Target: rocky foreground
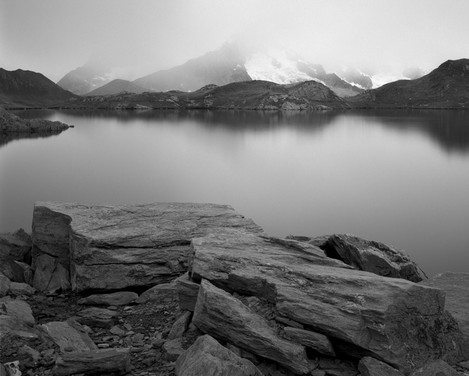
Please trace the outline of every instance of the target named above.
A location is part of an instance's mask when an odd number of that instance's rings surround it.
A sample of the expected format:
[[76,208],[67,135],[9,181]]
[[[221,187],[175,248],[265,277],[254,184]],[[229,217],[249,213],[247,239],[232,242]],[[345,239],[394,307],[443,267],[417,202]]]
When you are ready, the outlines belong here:
[[57,121],[52,121],[40,119],[22,119],[0,107],[0,137],[5,134],[11,134],[18,135],[23,134],[27,135],[34,134],[57,134],[69,128],[70,126],[64,123]]
[[405,253],[383,244],[347,235],[316,237],[291,236],[285,239],[270,237],[257,225],[228,206],[208,204],[159,204],[113,207],[58,203],[35,203],[32,236],[22,231],[0,237],[0,374],[13,375],[129,374],[134,375],[312,375],[316,376],[445,375],[469,375],[469,274],[448,273],[429,280]]

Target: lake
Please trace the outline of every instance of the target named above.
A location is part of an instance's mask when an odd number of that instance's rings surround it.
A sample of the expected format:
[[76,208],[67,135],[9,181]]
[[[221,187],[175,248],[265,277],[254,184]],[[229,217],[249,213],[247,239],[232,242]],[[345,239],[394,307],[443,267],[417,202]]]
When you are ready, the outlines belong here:
[[319,235],[335,233],[352,233],[365,238],[383,242],[407,251],[429,276],[449,270],[469,273],[469,113],[462,111],[403,111],[302,113],[217,112],[147,112],[139,113],[113,112],[33,111],[19,112],[19,116],[44,118],[62,121],[76,126],[56,136],[15,140],[0,138],[0,232],[13,231],[20,227],[31,230],[34,201],[56,201],[111,204],[132,204],[164,201],[187,202],[208,202],[228,204],[263,227],[270,235]]

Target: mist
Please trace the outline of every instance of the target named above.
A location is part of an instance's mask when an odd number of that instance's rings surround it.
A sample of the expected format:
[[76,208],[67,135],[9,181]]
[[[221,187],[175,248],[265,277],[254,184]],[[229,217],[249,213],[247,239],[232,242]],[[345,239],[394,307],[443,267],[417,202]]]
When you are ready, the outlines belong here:
[[56,82],[66,73],[91,61],[109,65],[121,72],[122,78],[132,79],[162,69],[169,68],[218,48],[230,39],[242,36],[242,40],[251,46],[280,46],[332,71],[347,66],[356,66],[372,70],[393,70],[417,67],[425,71],[431,70],[446,60],[469,57],[469,24],[467,20],[469,0],[454,0],[450,3],[442,0],[414,0],[410,2],[401,0],[337,0],[281,1],[263,0],[245,1],[195,0],[189,1],[175,0],[167,1],[141,0],[137,2],[124,0],[78,1],[51,0],[41,1],[0,1],[0,67],[10,70],[21,68],[40,72]]

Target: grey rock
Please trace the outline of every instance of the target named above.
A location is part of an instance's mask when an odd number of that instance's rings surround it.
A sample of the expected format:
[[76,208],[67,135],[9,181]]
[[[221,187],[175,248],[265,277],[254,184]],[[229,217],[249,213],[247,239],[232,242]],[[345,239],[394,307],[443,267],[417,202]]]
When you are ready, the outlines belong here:
[[370,357],[365,357],[360,360],[358,365],[358,369],[362,376],[404,376],[402,373],[387,364],[380,361],[374,358]]
[[383,276],[395,278],[402,278],[414,282],[419,282],[427,278],[420,269],[409,257],[404,251],[398,250],[380,242],[366,240],[352,235],[343,234],[331,235],[323,248],[328,256],[337,258],[352,266],[360,270],[367,271]]
[[199,289],[199,284],[193,282],[189,277],[188,273],[186,273],[176,279],[175,281],[177,289],[178,296],[179,306],[182,310],[194,311],[197,300],[198,293]]
[[69,274],[67,269],[60,263],[58,258],[45,254],[41,254],[34,259],[34,265],[35,270],[33,282],[33,287],[39,291],[56,292],[60,290],[64,291],[70,289]]
[[41,358],[41,354],[36,350],[27,345],[23,345],[18,351],[18,359],[19,359],[22,366],[26,366],[27,368],[31,368],[37,366],[37,364],[40,358]]
[[95,305],[116,306],[120,306],[127,305],[136,301],[138,294],[128,291],[120,291],[115,293],[105,294],[97,294],[86,297],[79,300],[77,304],[88,305]]
[[285,327],[284,330],[287,337],[291,340],[297,343],[301,344],[314,350],[322,354],[330,356],[336,356],[334,349],[329,339],[325,336],[321,334],[306,330],[292,327]]
[[166,341],[163,345],[163,348],[165,352],[167,357],[170,361],[174,361],[178,359],[180,355],[184,353],[185,349],[184,351],[182,344],[182,339],[180,338],[176,338],[171,340]]
[[170,339],[178,338],[183,336],[183,335],[187,329],[191,319],[192,313],[193,312],[188,311],[184,311],[181,315],[174,323],[169,333],[167,338]]
[[330,236],[331,235],[324,235],[312,237],[304,236],[289,235],[285,238],[287,239],[294,240],[302,242],[306,242],[312,245],[322,249],[327,242]]
[[8,255],[13,259],[17,261],[29,261],[32,244],[30,235],[26,233],[22,228],[13,233],[0,234],[0,256]]
[[0,298],[4,296],[8,293],[10,289],[11,283],[10,279],[6,277],[3,273],[0,272]]
[[412,372],[410,376],[461,376],[458,372],[442,360],[437,360],[426,365],[413,372]]
[[322,251],[318,252],[316,247],[291,240],[291,243],[237,231],[226,231],[194,239],[192,243],[193,251],[190,274],[193,279],[203,278],[224,289],[246,295],[253,295],[267,300],[274,305],[279,315],[300,323],[341,342],[351,344],[398,368],[404,373],[441,357],[453,362],[463,359],[463,337],[454,319],[444,311],[444,293],[439,290],[416,284],[400,278],[388,278],[362,271],[355,270],[336,260],[325,258]]
[[114,326],[110,329],[110,333],[119,336],[124,336],[126,332],[118,326]]
[[171,282],[172,283],[165,283],[159,284],[147,290],[140,295],[136,301],[137,304],[142,304],[148,302],[163,303],[168,302],[174,300],[177,296],[177,289],[175,283]]
[[277,362],[295,373],[304,374],[310,371],[310,365],[304,347],[279,337],[275,328],[271,327],[265,319],[254,313],[239,300],[235,298],[228,293],[214,286],[207,281],[203,280],[201,286],[193,319],[193,323],[204,332],[222,340],[227,341],[260,356]]
[[70,265],[72,289],[78,291],[90,289],[122,289],[132,286],[146,286],[168,282],[186,271],[191,239],[222,228],[242,228],[247,231],[259,233],[263,230],[251,220],[243,217],[228,206],[211,204],[169,203],[129,206],[91,206],[75,204],[37,202],[34,209],[32,238],[33,242],[33,265],[40,255],[47,254],[58,259],[58,263],[66,268]]
[[85,330],[78,325],[80,324],[69,322],[50,322],[39,326],[45,331],[59,347],[61,352],[84,351],[96,350],[98,348],[87,334]]
[[175,365],[177,376],[221,375],[228,376],[263,376],[261,372],[247,359],[242,359],[231,351],[221,345],[213,338],[207,335],[198,338],[192,346],[178,358]]
[[114,311],[102,308],[95,307],[91,307],[81,311],[77,313],[77,321],[83,324],[90,326],[94,326],[104,328],[108,328],[112,326],[114,322],[117,318],[117,313]]
[[35,324],[35,320],[33,316],[31,308],[28,303],[22,300],[18,299],[13,299],[6,297],[0,299],[0,313],[3,315],[11,316],[26,324],[27,325],[32,326]]
[[19,296],[24,295],[29,296],[34,294],[36,290],[32,287],[26,283],[22,283],[12,282],[10,285],[10,293],[15,296]]
[[13,282],[24,282],[24,273],[23,268],[19,265],[17,263],[11,256],[7,255],[0,255],[0,272],[8,278]]
[[446,294],[446,308],[457,321],[461,330],[465,337],[465,358],[469,359],[469,288],[469,273],[461,273],[448,272],[439,274],[428,280],[421,282],[422,284],[443,290]]
[[127,348],[120,348],[118,349],[100,349],[89,351],[71,352],[62,354],[57,360],[54,369],[54,374],[60,376],[65,376],[75,374],[95,375],[110,374],[124,375],[130,372],[131,367],[130,362],[130,350]]
[[358,372],[356,365],[354,363],[336,358],[319,358],[319,370],[324,370],[327,376],[357,376]]

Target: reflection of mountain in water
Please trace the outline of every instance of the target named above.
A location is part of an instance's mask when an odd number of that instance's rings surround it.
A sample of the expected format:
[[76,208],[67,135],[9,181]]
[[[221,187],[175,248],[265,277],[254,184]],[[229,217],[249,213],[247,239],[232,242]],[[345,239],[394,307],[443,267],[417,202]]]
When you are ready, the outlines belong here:
[[4,146],[13,141],[23,139],[30,139],[45,138],[55,136],[62,132],[57,132],[59,133],[43,133],[45,134],[37,133],[24,133],[8,134],[4,134],[0,133],[0,148]]
[[435,110],[383,110],[381,111],[373,111],[351,112],[355,115],[358,115],[375,122],[384,126],[403,131],[416,131],[429,137],[448,153],[469,153],[469,114],[467,111]]

